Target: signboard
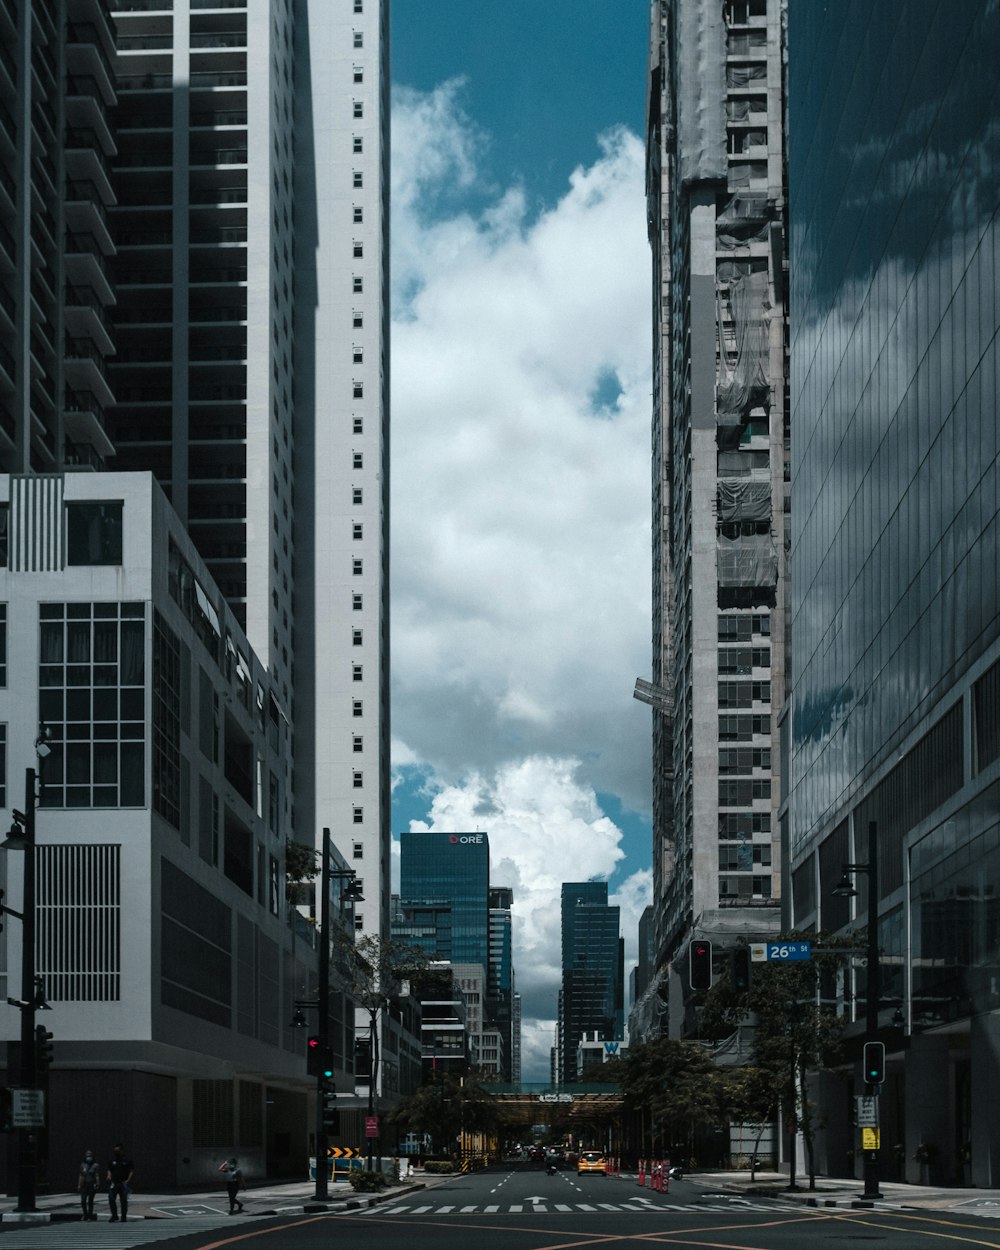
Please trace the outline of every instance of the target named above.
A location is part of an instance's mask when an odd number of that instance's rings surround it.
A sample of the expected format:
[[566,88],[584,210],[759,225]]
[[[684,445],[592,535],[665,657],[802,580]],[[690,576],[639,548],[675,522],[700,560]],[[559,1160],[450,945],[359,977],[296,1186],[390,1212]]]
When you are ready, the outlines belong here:
[[329,1146],[326,1152],[328,1159],[352,1158],[360,1157],[360,1151],[350,1147]]
[[862,1150],[880,1150],[880,1128],[862,1128]]
[[858,1127],[867,1128],[877,1128],[879,1124],[879,1102],[876,1096],[863,1095],[856,1097],[856,1119]]
[[365,1117],[365,1134],[366,1138],[377,1138],[379,1135],[379,1117],[375,1115]]
[[42,1089],[23,1087],[25,1088],[12,1087],[11,1092],[11,1125],[15,1128],[33,1128],[45,1126],[45,1095]]
[[756,962],[772,961],[781,962],[811,960],[811,943],[807,941],[801,942],[767,943],[756,943],[750,945],[751,961]]

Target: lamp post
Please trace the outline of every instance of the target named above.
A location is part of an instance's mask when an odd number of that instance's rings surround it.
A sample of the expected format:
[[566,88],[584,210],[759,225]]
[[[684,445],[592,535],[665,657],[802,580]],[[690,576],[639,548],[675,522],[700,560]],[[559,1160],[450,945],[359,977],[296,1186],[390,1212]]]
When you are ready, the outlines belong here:
[[342,911],[345,902],[364,901],[354,869],[331,868],[331,838],[329,828],[324,828],[322,836],[320,886],[318,977],[317,999],[297,1003],[293,1027],[302,1027],[305,1023],[302,1007],[316,1007],[318,1015],[317,1030],[319,1065],[316,1075],[315,1147],[316,1151],[316,1172],[315,1201],[326,1201],[328,1197],[328,1139],[325,1111],[326,1098],[332,1078],[325,1070],[330,1053],[329,1036],[330,962],[330,885],[333,878],[341,881],[340,904]]
[[[867,898],[867,936],[866,947],[867,979],[865,1040],[870,1043],[878,1040],[881,993],[881,971],[878,932],[878,852],[877,823],[871,820],[868,826],[868,858],[866,863],[843,865],[843,877],[833,891],[836,896],[849,897],[857,894],[850,877],[858,872],[867,874],[868,881]],[[878,1199],[882,1197],[879,1191],[880,1168],[879,1149],[863,1151],[864,1199]],[[881,1086],[866,1082],[866,1094],[878,1095]]]

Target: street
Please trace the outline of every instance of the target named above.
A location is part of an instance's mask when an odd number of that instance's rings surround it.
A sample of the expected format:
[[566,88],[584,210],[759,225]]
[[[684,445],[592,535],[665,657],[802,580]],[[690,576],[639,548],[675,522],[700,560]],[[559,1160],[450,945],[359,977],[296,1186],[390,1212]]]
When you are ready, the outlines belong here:
[[41,1250],[160,1246],[167,1250],[215,1250],[246,1245],[249,1250],[309,1250],[334,1243],[345,1250],[363,1250],[404,1245],[415,1250],[467,1250],[559,1250],[592,1246],[617,1247],[641,1244],[738,1250],[800,1250],[805,1237],[813,1250],[874,1241],[890,1250],[911,1250],[919,1245],[1000,1247],[1000,1220],[937,1210],[814,1208],[782,1197],[747,1199],[699,1184],[697,1178],[674,1183],[670,1193],[658,1194],[638,1187],[632,1177],[577,1176],[573,1170],[547,1175],[542,1169],[502,1168],[448,1179],[365,1210],[309,1213],[297,1208],[267,1216],[229,1219],[209,1214],[131,1221],[127,1224],[54,1224],[32,1229],[12,1229],[0,1238],[0,1250]]

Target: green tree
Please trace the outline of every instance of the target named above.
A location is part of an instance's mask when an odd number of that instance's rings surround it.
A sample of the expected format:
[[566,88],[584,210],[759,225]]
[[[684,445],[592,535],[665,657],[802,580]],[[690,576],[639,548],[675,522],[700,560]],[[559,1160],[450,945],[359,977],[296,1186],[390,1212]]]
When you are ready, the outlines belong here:
[[623,1091],[627,1105],[649,1119],[651,1146],[657,1139],[667,1148],[683,1143],[689,1156],[695,1130],[718,1121],[723,1116],[725,1084],[722,1072],[713,1062],[709,1051],[700,1043],[664,1038],[631,1049],[624,1061]]
[[496,1101],[483,1088],[478,1075],[474,1073],[460,1074],[448,1071],[442,1071],[395,1107],[386,1118],[406,1132],[430,1133],[436,1151],[453,1152],[455,1143],[463,1131],[488,1132],[495,1130],[504,1122],[504,1117]]

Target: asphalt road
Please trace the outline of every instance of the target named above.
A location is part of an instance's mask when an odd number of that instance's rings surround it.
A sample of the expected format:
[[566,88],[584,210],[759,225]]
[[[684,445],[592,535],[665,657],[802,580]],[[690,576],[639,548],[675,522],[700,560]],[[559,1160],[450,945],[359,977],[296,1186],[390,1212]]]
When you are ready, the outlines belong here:
[[674,1183],[669,1194],[656,1194],[623,1179],[507,1168],[455,1178],[367,1210],[338,1213],[286,1213],[268,1217],[200,1222],[149,1220],[121,1224],[58,1225],[22,1230],[0,1237],[1,1250],[75,1250],[127,1248],[156,1244],[167,1250],[238,1250],[330,1250],[467,1250],[575,1250],[579,1247],[635,1247],[642,1245],[713,1248],[717,1250],[802,1250],[804,1238],[812,1250],[843,1250],[847,1245],[878,1244],[881,1250],[913,1250],[917,1247],[993,1247],[1000,1250],[1000,1221],[937,1211],[811,1208],[782,1198],[747,1200],[707,1188],[694,1179]]

